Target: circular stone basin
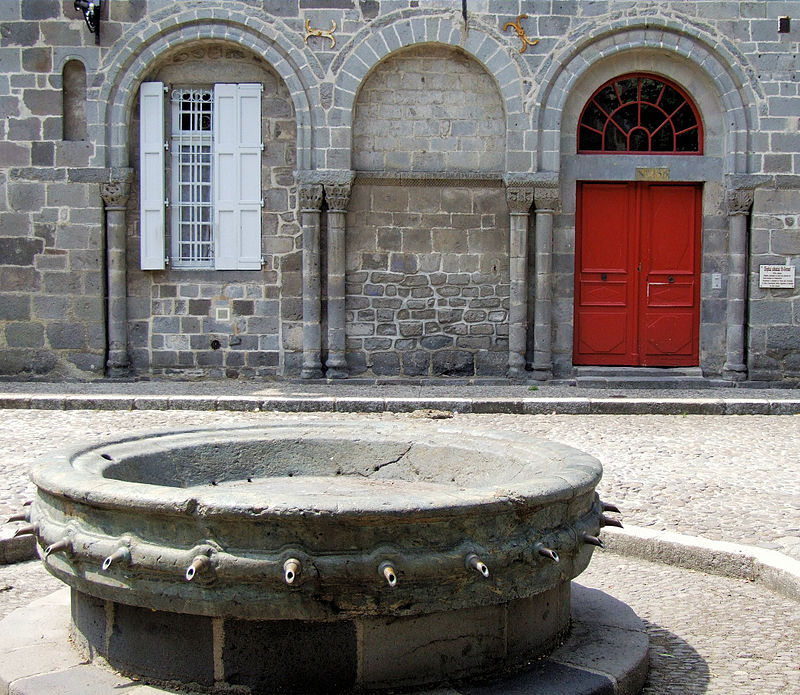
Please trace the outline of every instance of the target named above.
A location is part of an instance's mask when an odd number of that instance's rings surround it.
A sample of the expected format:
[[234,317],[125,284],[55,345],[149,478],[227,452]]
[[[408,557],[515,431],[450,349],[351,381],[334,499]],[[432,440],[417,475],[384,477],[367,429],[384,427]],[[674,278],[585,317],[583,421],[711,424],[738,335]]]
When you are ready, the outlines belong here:
[[73,638],[92,657],[100,655],[122,672],[150,679],[183,682],[204,687],[247,686],[253,693],[330,691],[420,685],[491,672],[525,662],[553,647],[569,627],[569,581],[587,567],[602,521],[602,506],[594,491],[603,471],[597,459],[570,447],[515,434],[460,429],[455,424],[351,422],[284,422],[256,428],[227,428],[148,434],[48,455],[33,471],[38,492],[31,514],[47,569],[73,587]]

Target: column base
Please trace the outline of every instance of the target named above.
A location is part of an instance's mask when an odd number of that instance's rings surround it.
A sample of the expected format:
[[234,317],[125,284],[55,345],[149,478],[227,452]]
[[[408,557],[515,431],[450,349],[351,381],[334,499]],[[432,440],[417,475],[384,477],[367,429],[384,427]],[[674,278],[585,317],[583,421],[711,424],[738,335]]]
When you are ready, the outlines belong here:
[[323,374],[321,366],[315,367],[309,367],[303,366],[301,370],[300,378],[305,380],[316,379],[323,379]]
[[723,369],[722,375],[725,380],[737,382],[746,380],[747,376],[747,370],[745,365],[728,365],[726,364]]
[[106,372],[105,376],[108,378],[122,378],[130,376],[130,364],[126,356],[110,356],[106,363]]
[[536,367],[535,365],[530,373],[531,378],[537,381],[547,381],[552,380],[553,376],[553,372],[551,367]]
[[349,377],[349,371],[346,360],[343,354],[332,354],[330,352],[326,361],[326,371],[325,376],[329,379],[343,379]]

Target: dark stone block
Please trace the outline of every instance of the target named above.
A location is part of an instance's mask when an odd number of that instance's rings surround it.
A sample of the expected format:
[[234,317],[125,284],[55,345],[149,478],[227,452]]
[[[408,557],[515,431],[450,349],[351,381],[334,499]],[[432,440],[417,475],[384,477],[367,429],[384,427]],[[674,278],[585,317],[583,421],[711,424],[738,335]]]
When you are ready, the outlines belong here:
[[21,349],[5,349],[0,351],[0,374],[19,376],[23,376],[27,374],[45,374],[51,371],[56,365],[58,360],[52,352],[43,350]]
[[39,20],[57,18],[61,17],[61,4],[60,0],[26,0],[22,4],[22,18],[28,20]]
[[508,351],[481,351],[476,354],[476,374],[479,376],[501,376],[506,373],[508,366]]
[[363,352],[347,352],[346,358],[348,369],[350,376],[354,376],[362,374],[367,371],[366,357]]
[[249,316],[253,315],[254,309],[254,302],[251,300],[233,300],[232,305],[233,315],[238,316]]
[[116,668],[132,670],[145,677],[192,682],[207,686],[214,685],[212,621],[209,617],[185,614],[169,613],[115,603],[115,618],[108,645],[108,662]]
[[105,606],[105,602],[101,600],[73,589],[71,593],[71,617],[74,629],[78,631],[83,638],[83,643],[78,643],[79,648],[87,652],[89,657],[93,658],[99,654],[105,655],[106,630],[107,620]]
[[19,322],[21,323],[8,323],[5,330],[6,342],[9,347],[30,348],[41,348],[44,344],[44,330],[42,325],[38,323]]
[[77,353],[69,354],[67,359],[79,369],[82,371],[92,373],[97,372],[102,373],[104,369],[104,360],[101,354],[95,353]]
[[47,335],[50,346],[57,349],[80,349],[86,347],[86,329],[83,324],[75,323],[52,323],[47,326]]
[[[29,72],[37,72],[48,73],[52,71],[52,50],[49,48],[38,47],[22,49],[22,63],[23,69]],[[23,9],[26,6],[23,3]]]
[[269,14],[277,16],[290,17],[295,17],[298,13],[298,4],[297,0],[263,0],[264,11]]
[[41,273],[31,266],[7,266],[5,267],[0,267],[0,291],[7,292],[30,292],[39,290],[41,285]]
[[34,142],[32,145],[32,153],[31,151],[32,163],[35,166],[40,166],[53,167],[55,160],[55,150],[54,143],[50,142]]
[[428,350],[438,350],[445,347],[451,346],[453,343],[453,338],[446,336],[439,335],[435,336],[429,336],[422,338],[421,343],[422,347]]
[[360,0],[359,2],[363,18],[367,21],[374,19],[379,14],[379,2],[376,0]]
[[397,273],[405,273],[409,274],[417,272],[418,265],[416,256],[409,254],[402,254],[394,253],[391,257],[390,271]]
[[372,363],[372,370],[376,375],[387,376],[397,376],[400,372],[400,361],[397,352],[378,352],[371,355]]
[[251,688],[253,695],[277,692],[327,693],[351,688],[355,685],[357,674],[357,650],[355,625],[351,622],[261,621],[227,620],[224,625],[225,641],[222,654],[226,681],[233,685],[243,685]]
[[428,374],[430,365],[430,354],[424,351],[419,350],[415,351],[410,351],[402,353],[402,374],[409,376],[420,376]]
[[32,266],[35,255],[42,253],[44,245],[42,239],[36,239],[14,237],[10,238],[0,238],[0,265]]
[[432,370],[435,375],[448,376],[470,376],[474,375],[474,356],[469,352],[453,350],[443,350],[433,354]]
[[375,270],[386,271],[388,267],[388,254],[384,253],[372,253],[374,254],[363,253],[361,260],[361,268],[364,270]]
[[0,298],[0,320],[27,320],[30,316],[30,301],[29,297],[22,295],[2,295]]
[[26,46],[35,45],[39,39],[39,25],[35,22],[6,22],[0,28],[0,45],[5,46],[21,45]]
[[189,314],[197,316],[208,316],[211,310],[211,300],[201,299],[191,299],[188,306]]
[[247,366],[256,367],[277,367],[279,364],[279,353],[275,351],[254,351],[247,354]]

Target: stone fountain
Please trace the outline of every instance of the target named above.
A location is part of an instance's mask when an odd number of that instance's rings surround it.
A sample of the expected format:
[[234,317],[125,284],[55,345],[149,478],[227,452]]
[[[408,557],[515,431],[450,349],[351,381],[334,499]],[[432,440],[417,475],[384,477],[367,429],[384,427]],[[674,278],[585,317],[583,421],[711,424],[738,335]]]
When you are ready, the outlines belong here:
[[587,567],[603,524],[616,524],[594,491],[603,473],[599,461],[575,448],[519,435],[422,422],[293,422],[250,428],[221,428],[127,437],[49,455],[32,472],[38,491],[28,518],[46,568],[72,588],[71,625],[72,640],[89,659],[102,659],[120,672],[152,682],[239,692],[325,692],[413,687],[486,677],[524,665],[558,645],[570,628],[570,581]]

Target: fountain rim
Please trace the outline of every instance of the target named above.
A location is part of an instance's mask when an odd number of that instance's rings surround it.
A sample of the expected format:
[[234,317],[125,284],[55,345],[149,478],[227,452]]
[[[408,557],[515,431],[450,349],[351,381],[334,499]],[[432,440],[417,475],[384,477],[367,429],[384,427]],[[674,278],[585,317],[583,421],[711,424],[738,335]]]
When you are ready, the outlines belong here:
[[[89,445],[83,444],[44,454],[32,468],[31,478],[41,492],[93,507],[119,511],[193,515],[201,508],[204,516],[237,518],[308,517],[311,509],[316,516],[336,515],[340,520],[408,516],[460,516],[480,507],[484,513],[523,506],[536,507],[572,500],[597,486],[603,467],[595,457],[567,445],[511,432],[480,430],[477,436],[474,431],[453,424],[401,423],[370,422],[281,420],[257,425],[159,429]],[[391,442],[413,441],[412,434],[426,435],[420,446],[444,446],[455,437],[470,450],[493,456],[513,456],[515,461],[528,462],[514,471],[518,472],[541,462],[541,451],[559,455],[557,473],[516,478],[480,486],[458,487],[441,484],[392,481],[392,485],[376,485],[374,479],[360,479],[353,476],[306,476],[262,478],[257,493],[240,487],[233,491],[206,485],[171,487],[103,477],[99,454],[121,446],[151,442],[160,444],[209,434],[241,438],[258,433],[287,437],[312,434],[345,442],[354,435],[375,434]],[[363,492],[356,503],[344,506],[339,495],[325,489],[325,482],[345,479],[346,486]],[[319,486],[320,494],[308,494],[309,485]],[[264,501],[273,492],[282,496],[276,500]],[[543,450],[530,451],[534,440]],[[85,463],[96,455],[90,466]]]

